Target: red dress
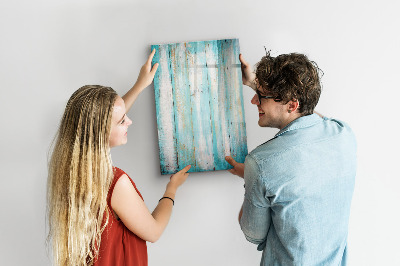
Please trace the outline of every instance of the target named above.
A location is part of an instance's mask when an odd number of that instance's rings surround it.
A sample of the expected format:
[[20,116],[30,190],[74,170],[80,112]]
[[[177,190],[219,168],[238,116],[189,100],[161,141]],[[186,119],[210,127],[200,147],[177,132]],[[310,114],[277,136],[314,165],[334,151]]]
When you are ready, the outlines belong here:
[[[116,219],[112,212],[111,203],[111,197],[116,183],[122,175],[127,173],[117,167],[113,167],[114,171],[114,178],[110,187],[107,198],[107,202],[109,210],[109,222],[102,234],[102,236],[99,251],[99,256],[97,260],[95,260],[94,265],[98,266],[109,265],[116,266],[123,265],[148,266],[147,247],[146,242],[133,233],[124,225],[122,221]],[[137,189],[135,183],[129,178],[138,194],[143,200],[143,197]]]

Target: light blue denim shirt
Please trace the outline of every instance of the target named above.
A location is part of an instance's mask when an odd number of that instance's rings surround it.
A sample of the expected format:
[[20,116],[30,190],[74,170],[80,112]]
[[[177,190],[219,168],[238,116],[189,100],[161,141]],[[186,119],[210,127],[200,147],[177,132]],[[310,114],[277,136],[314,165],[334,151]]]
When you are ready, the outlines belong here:
[[346,265],[348,222],[356,172],[356,141],[352,130],[343,122],[313,114],[298,118],[277,133],[274,138],[259,146],[246,157],[244,177],[245,181],[245,194],[240,225],[248,241],[258,244],[258,250],[263,250],[261,265]]

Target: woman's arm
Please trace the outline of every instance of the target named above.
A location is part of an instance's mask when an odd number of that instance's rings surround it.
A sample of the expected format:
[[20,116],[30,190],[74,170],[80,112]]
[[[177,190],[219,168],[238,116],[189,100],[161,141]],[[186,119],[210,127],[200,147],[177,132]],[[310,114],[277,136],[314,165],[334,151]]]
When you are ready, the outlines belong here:
[[125,103],[126,111],[127,113],[137,98],[140,93],[148,86],[153,82],[154,76],[159,64],[158,63],[154,64],[153,68],[151,68],[151,64],[153,57],[155,53],[155,49],[154,48],[152,52],[149,56],[146,62],[142,67],[141,69],[137,80],[133,87],[122,97]]
[[[157,241],[168,224],[172,212],[173,202],[169,199],[162,199],[151,214],[143,201],[138,194],[130,181],[128,176],[125,174],[120,177],[115,186],[111,199],[111,204],[112,208],[122,221],[127,228],[145,241],[153,242],[153,243]],[[190,164],[177,173],[172,176],[170,181],[167,185],[164,197],[168,197],[175,199],[176,192],[179,186],[183,184],[189,175],[187,172],[190,168]]]

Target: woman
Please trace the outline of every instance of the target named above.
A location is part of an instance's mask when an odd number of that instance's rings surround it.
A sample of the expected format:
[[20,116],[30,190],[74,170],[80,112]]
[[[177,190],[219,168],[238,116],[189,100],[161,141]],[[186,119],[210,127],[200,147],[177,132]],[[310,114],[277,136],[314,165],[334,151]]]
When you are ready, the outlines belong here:
[[110,148],[125,144],[127,140],[127,129],[132,123],[126,114],[141,91],[151,83],[158,66],[156,63],[151,69],[151,63],[155,50],[153,51],[141,69],[136,84],[121,99],[112,88],[100,86],[85,86],[74,92],[67,104],[60,126],[49,166],[48,189],[48,199],[49,239],[53,247],[54,264],[59,265],[147,265],[147,252],[146,241],[154,242],[158,240],[170,218],[176,192],[179,186],[184,183],[189,174],[190,165],[171,177],[164,194],[154,211],[150,213],[134,183],[121,169],[112,166]]

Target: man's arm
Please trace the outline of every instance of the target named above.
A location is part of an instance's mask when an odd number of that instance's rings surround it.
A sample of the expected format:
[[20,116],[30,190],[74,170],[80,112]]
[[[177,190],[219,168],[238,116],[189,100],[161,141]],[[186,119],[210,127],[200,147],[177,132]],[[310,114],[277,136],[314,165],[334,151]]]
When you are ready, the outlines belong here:
[[271,222],[270,207],[270,203],[266,196],[266,190],[265,185],[261,177],[259,166],[252,156],[248,155],[245,162],[244,169],[245,191],[244,201],[239,216],[239,222],[242,230],[247,240],[252,243],[257,244],[265,242]]
[[255,90],[257,89],[256,82],[256,76],[251,66],[245,60],[242,55],[241,53],[239,56],[239,59],[241,63],[242,80],[243,84],[248,86]]
[[240,225],[240,221],[243,213],[243,203],[242,206],[240,210],[238,218],[239,223]]
[[318,115],[322,118],[325,117],[323,115],[318,112],[314,111],[314,113]]
[[[234,160],[231,156],[226,156],[225,159],[228,163],[234,167],[235,168],[227,170],[231,173],[231,174],[236,175],[242,178],[244,178],[244,163],[239,163]],[[240,224],[240,220],[242,215],[243,209],[243,204],[240,210],[238,218]]]

